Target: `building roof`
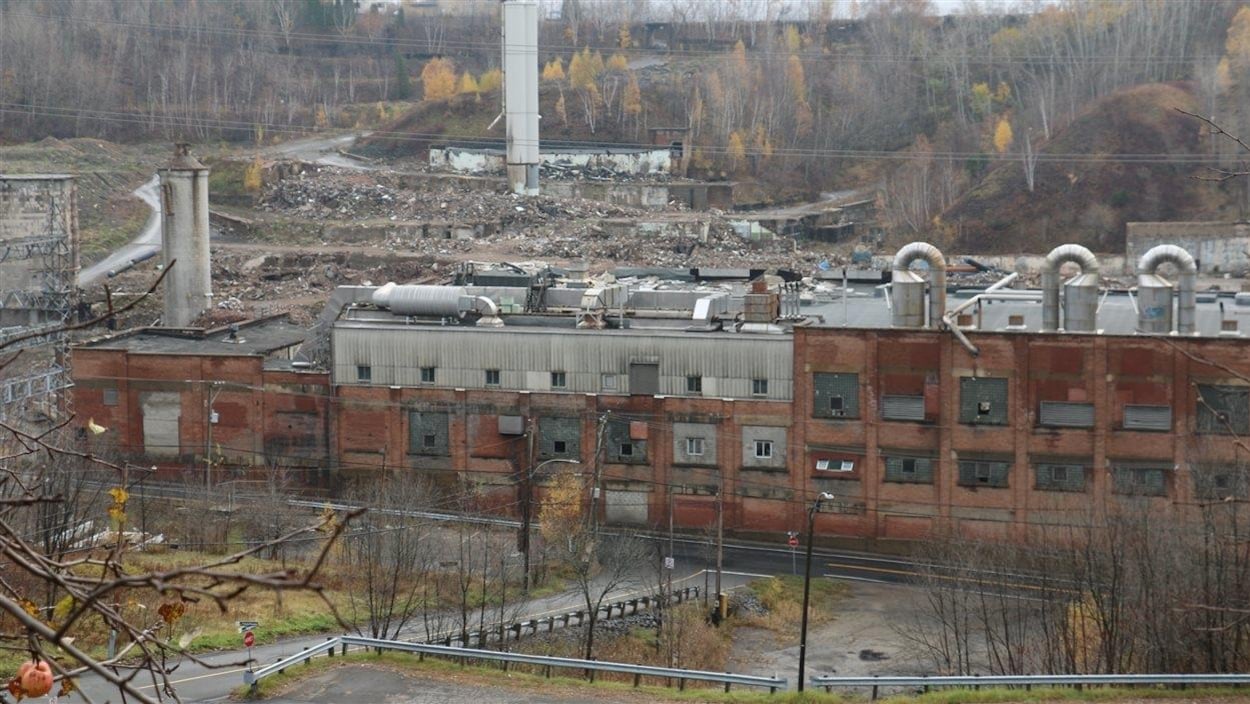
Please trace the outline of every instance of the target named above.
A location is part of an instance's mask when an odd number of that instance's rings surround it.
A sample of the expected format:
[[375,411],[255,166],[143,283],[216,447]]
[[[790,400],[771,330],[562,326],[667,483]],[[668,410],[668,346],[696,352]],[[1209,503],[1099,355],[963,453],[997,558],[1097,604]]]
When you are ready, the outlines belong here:
[[308,334],[306,329],[293,323],[284,315],[254,320],[237,324],[237,334],[232,338],[231,325],[210,329],[145,327],[82,343],[78,348],[89,349],[124,350],[132,354],[188,354],[214,356],[262,356],[300,344]]

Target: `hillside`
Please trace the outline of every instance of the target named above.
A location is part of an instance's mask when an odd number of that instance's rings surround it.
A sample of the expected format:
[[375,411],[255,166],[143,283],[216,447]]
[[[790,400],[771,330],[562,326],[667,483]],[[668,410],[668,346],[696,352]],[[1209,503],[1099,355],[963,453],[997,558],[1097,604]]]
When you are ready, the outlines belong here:
[[[1227,215],[1232,199],[1226,187],[1192,178],[1203,170],[1191,164],[1133,163],[1113,159],[1117,155],[1166,153],[1175,157],[1196,156],[1205,148],[1198,122],[1175,109],[1197,111],[1191,85],[1184,83],[1153,84],[1125,88],[1093,104],[1086,112],[1042,147],[1033,192],[1028,191],[1022,161],[1000,162],[940,217],[948,238],[957,249],[991,252],[1043,252],[1060,243],[1077,242],[1098,251],[1121,251],[1124,246],[1125,221],[1205,219]],[[1059,155],[1081,155],[1065,160]]]

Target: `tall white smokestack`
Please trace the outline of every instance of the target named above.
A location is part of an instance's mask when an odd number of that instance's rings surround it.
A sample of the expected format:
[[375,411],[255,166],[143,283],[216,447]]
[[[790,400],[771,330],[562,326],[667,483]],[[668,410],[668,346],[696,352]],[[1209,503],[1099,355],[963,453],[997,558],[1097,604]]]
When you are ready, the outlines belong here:
[[187,327],[211,304],[210,247],[208,188],[209,169],[192,156],[187,143],[177,143],[170,163],[160,171],[162,217],[161,226],[163,259],[166,267],[176,259],[177,263],[165,278],[163,325],[170,327]]
[[538,89],[539,83],[537,41],[538,37],[538,0],[505,0],[502,5],[503,25],[504,106],[506,126],[506,164],[509,186],[515,194],[538,195],[539,155],[539,111]]

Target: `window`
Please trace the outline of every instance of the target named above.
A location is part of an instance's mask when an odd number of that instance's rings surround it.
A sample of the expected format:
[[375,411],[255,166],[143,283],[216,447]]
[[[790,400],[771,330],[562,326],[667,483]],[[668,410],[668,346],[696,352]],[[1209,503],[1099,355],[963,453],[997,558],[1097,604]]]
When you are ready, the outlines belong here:
[[812,378],[813,392],[813,416],[828,418],[859,418],[859,388],[858,375],[853,373],[814,373]]
[[960,380],[960,422],[965,424],[984,425],[1006,425],[1008,421],[1008,380],[1004,378],[965,377]]
[[1085,477],[1086,471],[1084,465],[1065,463],[1038,463],[1035,468],[1035,485],[1038,490],[1051,491],[1084,492],[1086,483]]
[[646,436],[635,431],[645,427],[645,423],[637,423],[619,418],[610,418],[607,423],[605,434],[606,453],[608,461],[633,464],[644,464],[648,461]]
[[1008,478],[1010,466],[1009,462],[972,460],[974,461],[959,461],[959,484],[963,486],[1004,488],[1008,487]]
[[693,456],[704,456],[704,438],[698,437],[691,437],[686,439],[686,454]]
[[617,378],[615,374],[603,374],[601,378],[601,386],[603,390],[617,390]]
[[760,396],[764,396],[768,394],[768,380],[757,378],[752,380],[752,395]]
[[764,440],[756,440],[754,444],[755,450],[755,458],[773,458],[773,445],[772,441]]
[[1229,465],[1201,465],[1193,467],[1193,473],[1196,497],[1205,501],[1223,501],[1246,498],[1248,489],[1247,472],[1245,466]]
[[922,421],[926,420],[925,409],[925,397],[920,396],[882,395],[882,419],[887,420],[912,421]]
[[929,484],[933,483],[932,459],[928,458],[888,456],[885,459],[886,468],[884,481],[894,483],[916,483]]
[[553,451],[557,454],[563,454],[567,452],[567,445],[565,441],[561,440],[554,440],[553,443]]
[[449,445],[449,415],[445,412],[419,411],[413,410],[408,412],[409,430],[409,453],[421,455],[446,456],[450,454]]
[[559,389],[566,388],[566,373],[562,371],[558,372],[551,372],[551,387]]
[[1044,401],[1040,403],[1038,421],[1040,426],[1064,428],[1092,428],[1094,424],[1094,405],[1090,403],[1056,402]]
[[572,417],[539,417],[538,422],[538,440],[539,458],[543,460],[560,458],[565,459],[576,459],[580,453],[580,442],[582,430],[582,422],[580,418]]
[[1244,434],[1250,431],[1250,388],[1246,387],[1211,385],[1199,385],[1197,403],[1197,430],[1202,433],[1225,434]]
[[1120,494],[1146,496],[1167,496],[1167,469],[1163,467],[1147,467],[1127,465],[1113,466],[1113,486],[1115,493]]
[[501,383],[501,374],[500,370],[492,369],[485,370],[485,384],[488,386],[499,386]]
[[117,406],[119,401],[118,398],[118,390],[115,388],[103,388],[103,397],[102,401],[104,406]]
[[424,384],[431,384],[435,382],[436,376],[435,367],[421,367],[420,372],[420,381]]
[[820,459],[816,461],[816,468],[818,471],[841,472],[850,472],[854,471],[854,461],[850,460],[838,460]]
[[686,376],[686,393],[695,393],[702,394],[702,376]]
[[622,457],[632,457],[634,453],[633,452],[633,443],[621,443],[619,447],[619,455]]
[[358,381],[371,381],[371,366],[367,365],[356,365],[356,377]]
[[1170,431],[1172,424],[1171,407],[1164,405],[1130,405],[1124,405],[1123,428],[1129,430],[1156,431]]
[[423,446],[426,448],[432,448],[436,446],[437,436],[433,434],[427,434],[423,436]]

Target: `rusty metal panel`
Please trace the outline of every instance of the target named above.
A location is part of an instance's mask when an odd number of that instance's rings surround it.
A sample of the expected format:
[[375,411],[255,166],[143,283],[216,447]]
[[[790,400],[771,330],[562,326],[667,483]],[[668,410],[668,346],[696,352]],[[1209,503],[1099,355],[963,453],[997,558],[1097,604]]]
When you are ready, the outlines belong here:
[[1154,405],[1128,404],[1124,407],[1123,428],[1132,430],[1167,431],[1171,430],[1172,420],[1171,407],[1164,405]]
[[924,421],[926,417],[924,396],[884,395],[882,399],[882,418],[886,420],[917,421]]
[[1092,428],[1094,424],[1094,405],[1089,403],[1054,402],[1042,401],[1039,407],[1039,424],[1043,426],[1069,428]]

